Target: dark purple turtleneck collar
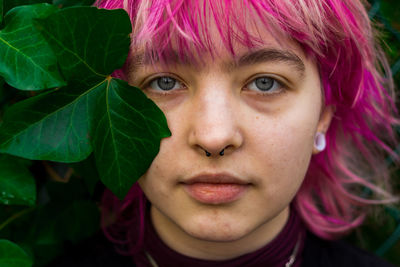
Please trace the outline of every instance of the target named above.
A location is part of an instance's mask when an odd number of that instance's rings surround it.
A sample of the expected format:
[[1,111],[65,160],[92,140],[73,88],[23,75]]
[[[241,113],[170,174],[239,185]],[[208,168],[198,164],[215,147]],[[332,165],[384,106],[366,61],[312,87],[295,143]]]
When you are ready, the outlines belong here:
[[[153,226],[149,215],[146,220],[145,240],[144,245],[145,252],[136,255],[135,260],[137,266],[156,266],[160,267],[169,266],[181,266],[200,267],[219,266],[223,267],[246,266],[285,266],[296,249],[297,252],[293,264],[288,266],[296,267],[300,266],[302,259],[301,257],[304,243],[305,233],[305,228],[296,212],[292,208],[289,218],[285,226],[275,239],[265,246],[255,251],[230,260],[216,261],[203,260],[189,257],[181,254],[171,249],[160,239]],[[157,265],[153,265],[149,263],[148,254],[155,261]]]

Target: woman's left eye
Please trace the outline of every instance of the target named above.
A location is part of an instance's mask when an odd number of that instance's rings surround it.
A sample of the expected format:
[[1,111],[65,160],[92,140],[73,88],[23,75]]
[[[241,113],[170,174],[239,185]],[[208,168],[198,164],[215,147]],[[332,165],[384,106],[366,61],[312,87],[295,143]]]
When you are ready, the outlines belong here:
[[283,89],[283,85],[278,81],[272,77],[264,76],[255,79],[249,83],[247,84],[247,88],[250,90],[256,91],[264,93],[278,93]]
[[176,89],[178,89],[182,87],[182,85],[180,82],[173,78],[168,76],[164,76],[153,79],[149,84],[149,88],[150,86],[153,90],[160,91],[170,91]]

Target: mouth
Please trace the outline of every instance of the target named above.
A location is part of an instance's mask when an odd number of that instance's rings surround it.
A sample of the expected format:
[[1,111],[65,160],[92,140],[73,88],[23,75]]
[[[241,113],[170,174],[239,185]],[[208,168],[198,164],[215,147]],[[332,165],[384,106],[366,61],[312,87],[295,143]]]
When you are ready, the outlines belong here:
[[251,184],[236,177],[231,175],[225,174],[208,174],[204,175],[199,175],[182,182],[184,188],[188,195],[197,201],[204,204],[215,204],[213,205],[230,203],[235,201],[242,197],[244,193],[248,190]]

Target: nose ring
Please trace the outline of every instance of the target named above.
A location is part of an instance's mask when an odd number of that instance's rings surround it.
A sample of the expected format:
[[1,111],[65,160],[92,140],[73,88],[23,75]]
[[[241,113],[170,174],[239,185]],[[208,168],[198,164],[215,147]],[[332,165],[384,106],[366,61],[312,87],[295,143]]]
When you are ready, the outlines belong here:
[[[211,156],[211,153],[206,150],[205,149],[206,156],[209,157]],[[223,156],[224,154],[224,149],[222,149],[219,153],[220,156]]]

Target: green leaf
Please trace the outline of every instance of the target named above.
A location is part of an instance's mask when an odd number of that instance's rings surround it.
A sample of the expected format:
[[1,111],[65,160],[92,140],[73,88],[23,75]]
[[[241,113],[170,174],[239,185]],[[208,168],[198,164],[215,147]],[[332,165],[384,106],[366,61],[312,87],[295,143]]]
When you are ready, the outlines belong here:
[[150,165],[152,161],[159,151],[159,145],[162,138],[170,136],[170,132],[167,126],[166,120],[163,114],[151,100],[147,98],[141,90],[129,86],[126,82],[112,79],[105,91],[102,91],[102,96],[98,99],[95,117],[97,122],[96,125],[94,140],[94,153],[101,180],[110,190],[120,198],[123,198],[135,181],[143,175]]
[[131,26],[128,14],[123,9],[111,10],[99,9],[95,7],[74,7],[61,10],[44,19],[38,19],[39,28],[57,55],[61,70],[67,81],[91,86],[103,80],[115,70],[122,67],[129,52]]
[[38,22],[40,28],[59,57],[60,66],[69,81],[69,87],[51,91],[18,103],[9,109],[4,116],[4,122],[0,127],[0,151],[10,154],[30,159],[50,160],[64,162],[75,162],[83,160],[91,153],[92,149],[89,141],[90,135],[89,131],[93,109],[99,91],[104,90],[107,83],[107,78],[117,67],[121,67],[129,50],[129,34],[131,30],[129,17],[124,10],[101,10],[94,7],[80,7],[63,9]]
[[[129,44],[128,36],[131,29],[130,21],[125,11],[121,10],[108,11],[90,7],[84,8],[71,8],[62,10],[40,21],[44,34],[58,56],[63,75],[70,81],[78,83],[90,84],[99,80],[108,80],[107,87],[101,90],[102,95],[98,96],[96,112],[93,116],[92,130],[90,136],[94,136],[94,155],[102,182],[121,198],[126,194],[130,187],[147,169],[158,152],[160,140],[170,135],[164,115],[153,102],[146,97],[139,89],[130,86],[123,81],[107,78],[112,71],[122,66],[127,55]],[[68,30],[62,30],[65,25],[71,25]],[[100,22],[105,23],[108,27],[103,26]],[[96,23],[87,23],[90,21],[96,21]]]
[[7,205],[27,205],[31,206],[35,204],[36,198],[36,190],[35,181],[28,169],[30,163],[28,161],[20,159],[6,155],[0,155],[0,203]]
[[158,152],[161,139],[170,135],[165,117],[160,109],[137,88],[129,86],[126,82],[109,77],[115,69],[122,67],[129,50],[129,35],[131,28],[129,17],[124,10],[104,10],[91,7],[74,7],[60,10],[43,19],[37,20],[39,28],[56,54],[63,75],[69,83],[68,87],[50,91],[19,103],[8,109],[0,126],[0,151],[31,159],[44,159],[63,162],[74,162],[82,160],[93,150],[97,168],[102,182],[121,198],[125,195],[129,188],[147,169]]
[[0,27],[3,20],[3,13],[4,15],[3,10],[3,0],[0,0]]
[[5,14],[10,10],[15,7],[25,5],[29,5],[41,3],[51,3],[51,0],[3,0],[4,4],[4,14]]
[[32,261],[30,258],[23,249],[22,249],[17,245],[8,240],[2,239],[0,241],[0,266],[5,267],[25,267],[32,266]]
[[34,18],[39,18],[47,16],[57,10],[57,7],[46,4],[37,4],[39,5],[17,7],[10,11],[4,18],[5,27],[0,33],[0,76],[4,77],[7,83],[16,88],[23,90],[35,90],[58,87],[66,85],[59,73],[56,62],[56,57],[43,37],[36,29],[32,23]]
[[53,4],[58,6],[61,7],[82,6],[91,6],[96,1],[92,0],[53,0]]
[[76,162],[84,159],[90,154],[92,150],[89,139],[89,135],[90,117],[93,112],[94,107],[97,96],[106,86],[106,82],[103,82],[98,85],[91,88],[85,88],[73,85],[57,90],[51,91],[28,99],[20,102],[14,105],[8,109],[4,116],[4,122],[0,126],[0,151],[6,153],[30,159],[41,160],[49,160],[63,162]]

